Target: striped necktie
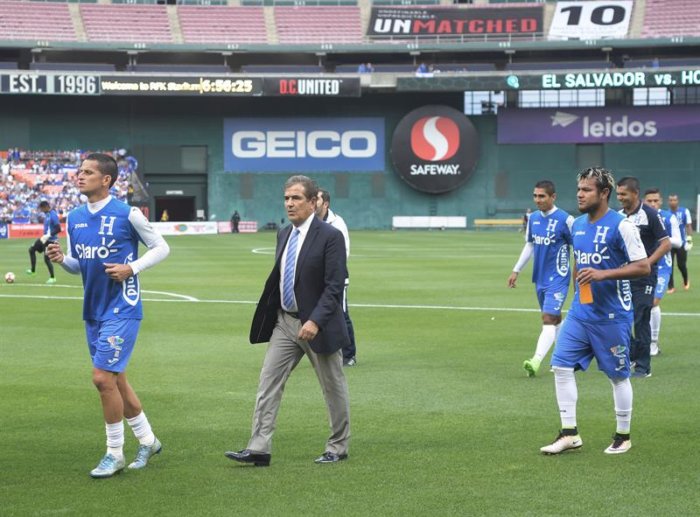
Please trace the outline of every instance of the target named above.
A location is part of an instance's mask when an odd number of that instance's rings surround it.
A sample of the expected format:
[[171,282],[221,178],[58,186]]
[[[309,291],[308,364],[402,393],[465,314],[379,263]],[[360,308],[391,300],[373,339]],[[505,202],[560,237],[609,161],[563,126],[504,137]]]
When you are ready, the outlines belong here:
[[297,254],[296,252],[297,248],[299,233],[300,233],[299,229],[294,229],[288,243],[283,280],[283,296],[284,308],[291,311],[295,309],[294,284],[295,269]]

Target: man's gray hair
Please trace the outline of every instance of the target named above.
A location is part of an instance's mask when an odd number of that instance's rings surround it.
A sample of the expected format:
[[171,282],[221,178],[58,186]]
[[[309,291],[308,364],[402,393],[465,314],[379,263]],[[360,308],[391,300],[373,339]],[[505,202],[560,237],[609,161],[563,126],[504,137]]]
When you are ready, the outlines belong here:
[[286,190],[292,186],[296,184],[301,184],[304,188],[305,195],[307,200],[316,199],[318,195],[318,187],[315,181],[306,176],[302,175],[294,175],[289,178],[285,183],[284,188]]

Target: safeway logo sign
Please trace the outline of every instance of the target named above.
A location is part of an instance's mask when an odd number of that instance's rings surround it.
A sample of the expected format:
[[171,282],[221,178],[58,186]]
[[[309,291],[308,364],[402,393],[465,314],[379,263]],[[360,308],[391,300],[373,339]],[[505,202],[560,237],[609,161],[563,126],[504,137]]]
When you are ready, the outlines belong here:
[[622,108],[572,109],[564,111],[521,109],[508,109],[498,110],[498,144],[564,143],[606,143],[684,141],[697,141],[700,137],[700,106],[679,106]]
[[384,171],[384,120],[380,118],[282,118],[278,119],[256,118],[224,119],[225,170],[229,172],[273,172],[308,171],[325,172],[334,171]]
[[453,157],[459,146],[459,129],[456,123],[448,117],[433,116],[431,117],[423,117],[414,124],[411,130],[411,148],[415,155],[424,160],[433,162],[446,160]]
[[426,106],[410,112],[400,121],[395,130],[392,139],[391,151],[394,168],[401,178],[413,188],[420,191],[435,194],[452,191],[465,183],[473,172],[479,157],[479,140],[475,128],[462,112],[447,106]]

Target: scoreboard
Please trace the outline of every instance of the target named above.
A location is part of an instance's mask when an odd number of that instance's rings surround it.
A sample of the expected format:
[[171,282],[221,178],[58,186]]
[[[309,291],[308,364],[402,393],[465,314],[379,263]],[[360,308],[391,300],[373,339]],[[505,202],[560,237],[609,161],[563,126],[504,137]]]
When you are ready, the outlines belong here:
[[0,94],[39,95],[69,95],[92,96],[117,95],[140,96],[283,96],[298,97],[307,96],[338,97],[359,97],[361,92],[359,77],[302,77],[288,76],[284,77],[208,76],[172,76],[168,75],[154,76],[135,74],[112,75],[73,73],[49,73],[2,72],[0,76]]

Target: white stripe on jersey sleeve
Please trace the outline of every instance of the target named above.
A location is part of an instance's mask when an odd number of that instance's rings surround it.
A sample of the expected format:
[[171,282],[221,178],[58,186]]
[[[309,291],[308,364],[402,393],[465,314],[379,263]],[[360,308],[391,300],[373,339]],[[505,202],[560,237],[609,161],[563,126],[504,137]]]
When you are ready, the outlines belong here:
[[625,243],[630,261],[633,262],[648,258],[640,237],[639,230],[630,219],[623,219],[619,226],[619,231]]
[[671,236],[670,241],[673,248],[680,248],[683,244],[678,220],[672,212],[670,218],[671,228]]
[[64,270],[72,274],[77,274],[80,272],[80,268],[79,261],[75,258],[73,258],[71,252],[70,233],[68,232],[69,226],[69,221],[67,215],[66,222],[66,235],[67,237],[66,250],[64,254],[64,258],[60,265],[61,265]]
[[526,242],[524,247],[518,260],[516,264],[513,268],[513,272],[520,273],[522,269],[528,262],[534,253],[534,243],[530,242]]
[[135,275],[157,264],[163,260],[169,255],[170,249],[167,243],[161,235],[157,232],[138,207],[132,207],[128,219],[135,229],[141,239],[149,249],[144,255],[135,261],[130,263],[130,265]]

